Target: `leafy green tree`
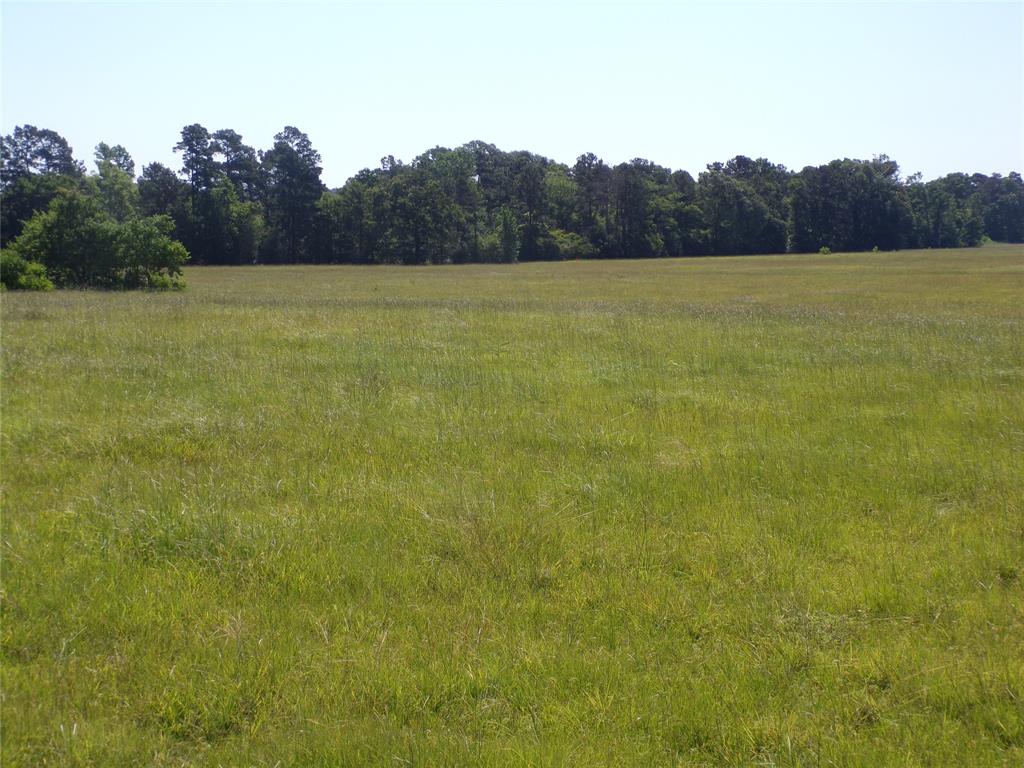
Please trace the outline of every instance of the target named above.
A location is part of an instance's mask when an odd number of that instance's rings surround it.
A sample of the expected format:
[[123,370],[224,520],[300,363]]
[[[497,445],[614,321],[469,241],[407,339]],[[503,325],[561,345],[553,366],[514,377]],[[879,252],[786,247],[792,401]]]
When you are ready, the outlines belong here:
[[173,222],[167,215],[133,219],[116,228],[114,245],[116,252],[117,264],[114,284],[126,288],[181,288],[184,284],[181,275],[181,268],[190,256],[182,244],[170,238],[174,228]]
[[760,197],[750,184],[730,174],[712,169],[700,175],[698,182],[698,199],[707,231],[707,245],[710,253],[726,255],[734,254],[779,253],[786,251],[786,222],[774,215],[764,199]]
[[549,230],[548,234],[553,250],[552,258],[567,260],[589,259],[596,255],[596,249],[586,238],[575,232],[556,228]]
[[669,176],[666,170],[644,159],[638,158],[628,163],[620,164],[613,169],[614,216],[615,220],[614,243],[616,255],[621,258],[638,258],[664,255],[664,242],[654,225],[652,203],[659,184],[664,184]]
[[365,172],[350,180],[339,192],[325,192],[318,203],[316,223],[317,243],[317,262],[336,262],[373,263],[381,260],[380,242],[382,237],[383,227],[379,217],[386,209],[383,201],[385,192],[372,174]]
[[576,206],[579,195],[578,185],[567,166],[560,164],[552,164],[547,167],[544,180],[545,186],[546,213],[553,227],[569,232],[578,228],[578,216]]
[[952,174],[926,183],[914,182],[909,187],[909,194],[914,216],[914,235],[912,244],[919,247],[961,247],[978,245],[982,238],[984,226],[983,218],[973,205],[976,199],[973,182],[964,174]]
[[128,151],[121,145],[116,145],[112,147],[101,141],[96,147],[94,153],[94,158],[98,167],[105,163],[110,163],[133,178],[135,171],[135,163]]
[[0,283],[5,289],[16,290],[48,291],[54,288],[52,281],[47,277],[44,265],[37,262],[27,261],[9,248],[0,251]]
[[307,259],[310,255],[306,247],[307,236],[312,232],[317,210],[316,206],[324,190],[320,177],[322,171],[320,154],[314,150],[307,135],[292,126],[275,135],[275,144],[263,156],[263,165],[267,175],[267,216],[270,227],[267,252],[267,260],[293,262]]
[[450,255],[446,248],[451,241],[451,232],[457,217],[457,209],[452,200],[446,195],[440,183],[423,172],[412,170],[393,178],[389,184],[390,208],[390,234],[389,241],[393,259],[404,263],[422,264],[431,261],[446,261]]
[[255,149],[243,143],[241,135],[230,129],[220,129],[213,134],[210,146],[215,164],[221,173],[228,178],[234,187],[239,200],[243,202],[261,202],[265,195],[265,186],[264,175]]
[[414,170],[422,173],[439,184],[443,193],[453,206],[445,212],[448,217],[447,238],[444,248],[446,258],[458,262],[473,261],[479,258],[481,215],[483,211],[484,196],[476,179],[475,155],[465,146],[453,150],[442,147],[436,147],[414,159],[412,166]]
[[217,263],[238,264],[252,263],[257,259],[265,228],[261,208],[257,203],[240,200],[234,183],[226,176],[222,176],[211,189],[206,233],[217,255]]
[[21,235],[9,248],[23,260],[43,264],[49,278],[58,286],[131,287],[175,287],[180,285],[180,268],[189,256],[183,245],[168,237],[174,225],[168,217],[135,218],[119,224],[103,210],[99,200],[76,191],[64,191],[54,198],[45,211],[38,212],[27,222]]
[[164,214],[171,216],[179,227],[184,218],[183,204],[187,201],[189,193],[189,185],[181,180],[172,170],[159,163],[151,163],[143,168],[142,174],[138,181],[139,201],[141,213],[146,216]]
[[52,130],[38,128],[31,125],[23,125],[15,128],[11,135],[0,137],[0,183],[5,188],[20,178],[35,174],[56,174],[79,178],[84,172],[84,166],[78,161],[74,159],[72,149],[64,138]]
[[754,192],[767,208],[772,219],[784,221],[788,218],[788,209],[787,196],[792,175],[782,164],[775,164],[764,158],[753,159],[739,154],[725,163],[713,163],[708,166],[708,171],[721,173],[744,183]]
[[199,124],[192,124],[182,128],[180,141],[174,146],[174,151],[182,153],[182,172],[188,184],[188,204],[185,217],[178,222],[180,236],[198,263],[215,263],[218,259],[217,245],[210,231],[210,223],[214,215],[211,209],[212,203],[210,194],[217,176],[217,167],[211,135],[205,127]]
[[911,242],[913,235],[913,216],[906,188],[899,178],[898,165],[883,155],[871,161],[843,159],[818,167],[807,167],[796,176],[790,186],[789,202],[790,212],[789,228],[790,250],[798,252],[814,252],[825,246],[832,251],[870,250],[875,247],[885,250],[903,247]]
[[488,262],[511,263],[516,261],[520,252],[521,243],[520,236],[520,228],[516,214],[508,205],[502,207],[496,212],[493,228],[482,238],[481,253],[483,260]]
[[174,146],[174,151],[182,153],[182,171],[190,187],[190,194],[194,208],[201,193],[212,188],[217,166],[214,157],[214,148],[209,131],[200,124],[192,124],[182,128],[180,141]]
[[25,125],[14,128],[11,135],[0,137],[0,230],[0,245],[5,245],[18,237],[24,224],[37,211],[45,208],[60,191],[78,188],[85,167],[73,157],[71,148],[63,137],[51,130]]
[[53,199],[45,211],[38,212],[27,222],[20,236],[10,247],[25,260],[41,263],[46,267],[48,275],[57,286],[100,285],[104,283],[104,277],[115,272],[117,265],[115,242],[116,228],[114,222],[104,212],[97,198],[84,195],[77,191],[64,191]]
[[519,213],[522,222],[519,257],[523,260],[534,260],[544,258],[541,242],[546,233],[544,214],[547,209],[547,188],[545,183],[548,160],[532,153],[520,151],[510,154],[510,166],[512,177],[513,205]]
[[140,200],[138,186],[130,174],[111,161],[98,161],[98,172],[96,177],[90,177],[89,182],[95,184],[96,192],[105,211],[119,223],[139,216]]
[[0,245],[5,246],[20,235],[25,222],[29,220],[35,212],[45,209],[54,198],[63,190],[75,190],[80,188],[82,179],[59,174],[30,174],[21,176],[5,187],[0,195]]
[[990,176],[978,174],[972,177],[975,207],[982,219],[984,233],[993,240],[1001,242],[1018,243],[1024,242],[1024,181],[1019,173],[1011,172],[1005,177],[995,173]]
[[479,141],[471,141],[463,147],[473,155],[476,173],[476,178],[486,211],[491,212],[499,210],[501,206],[512,204],[514,193],[514,177],[512,169],[512,159],[509,153],[503,152],[494,145]]
[[577,199],[576,208],[579,221],[580,233],[591,242],[598,254],[607,253],[609,249],[609,226],[612,194],[612,171],[602,160],[592,153],[587,153],[578,157],[572,171],[577,190]]

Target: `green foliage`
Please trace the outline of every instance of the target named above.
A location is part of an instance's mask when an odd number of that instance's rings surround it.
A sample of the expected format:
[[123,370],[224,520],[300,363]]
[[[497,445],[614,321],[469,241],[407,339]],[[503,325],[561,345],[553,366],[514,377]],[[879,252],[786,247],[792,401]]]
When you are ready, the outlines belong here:
[[313,148],[307,135],[292,126],[286,126],[283,131],[275,135],[275,144],[263,156],[263,165],[267,180],[268,210],[271,230],[262,250],[264,259],[273,262],[291,262],[310,259],[307,239],[313,231],[317,204],[324,190],[320,177],[322,171],[320,154]]
[[128,288],[175,289],[184,287],[181,268],[189,258],[188,252],[181,243],[171,239],[174,226],[170,217],[160,215],[126,222],[117,228],[115,246],[119,264],[118,271],[118,285]]
[[164,287],[181,285],[181,267],[189,257],[185,248],[169,236],[173,230],[173,222],[166,216],[135,218],[119,223],[106,214],[97,200],[77,192],[65,192],[58,195],[43,212],[39,212],[28,221],[19,237],[10,247],[20,258],[45,265],[49,277],[60,287],[86,286],[111,288]]
[[698,202],[709,233],[709,246],[713,254],[781,253],[786,251],[786,226],[784,221],[775,214],[750,183],[735,175],[715,170],[700,174],[698,185]]
[[127,149],[120,145],[110,146],[104,142],[100,142],[96,147],[94,153],[94,158],[99,169],[106,164],[110,164],[126,174],[130,177],[134,177],[135,171],[135,163]]
[[46,275],[45,267],[39,263],[26,260],[9,248],[0,250],[0,283],[4,288],[13,290],[48,291],[55,287]]
[[61,191],[78,190],[82,189],[82,179],[75,177],[52,173],[54,174],[33,174],[21,176],[3,189],[0,201],[0,244],[5,246],[19,236],[26,222],[38,211],[45,210],[50,203]]
[[81,163],[74,159],[72,149],[64,137],[49,129],[40,129],[32,125],[16,126],[11,135],[0,137],[0,182],[5,188],[20,178],[34,174],[80,176],[85,171]]
[[806,168],[791,182],[789,198],[789,249],[798,252],[811,252],[824,245],[835,251],[866,251],[876,245],[887,251],[914,244],[914,218],[906,187],[900,180],[898,166],[883,155],[871,161],[837,160],[825,166]]
[[573,260],[592,258],[596,253],[596,248],[585,238],[578,233],[559,229],[551,229],[548,234],[558,255],[553,258],[562,259],[575,259]]
[[59,287],[90,285],[102,285],[113,279],[117,264],[115,245],[116,224],[104,213],[97,199],[75,191],[62,191],[50,203],[46,209],[35,214],[25,225],[21,235],[9,246],[26,260],[44,263],[52,280]]
[[105,212],[116,221],[123,222],[138,216],[140,207],[140,196],[138,187],[132,175],[111,161],[100,161],[98,165],[98,173],[96,177],[88,180],[95,184],[97,195]]
[[482,261],[498,263],[513,263],[518,260],[521,244],[520,227],[515,214],[509,206],[503,206],[497,213],[493,227],[482,239],[480,248]]
[[138,181],[140,212],[145,216],[163,214],[172,216],[176,221],[183,221],[185,216],[184,204],[188,196],[188,185],[170,169],[158,163],[151,163],[143,168],[143,172]]
[[215,184],[209,194],[205,225],[208,244],[216,244],[217,262],[234,264],[251,263],[256,259],[265,236],[265,224],[259,204],[252,202],[246,202],[238,198],[237,185],[224,175]]
[[388,154],[375,169],[363,169],[338,190],[326,190],[320,179],[322,159],[306,134],[291,125],[275,135],[272,148],[259,153],[230,128],[213,131],[195,123],[184,127],[174,149],[183,155],[179,174],[157,163],[146,166],[136,184],[133,161],[125,147],[100,143],[96,149],[97,174],[84,177],[66,142],[55,132],[23,126],[4,139],[0,244],[11,242],[35,212],[43,210],[61,189],[73,189],[97,200],[105,214],[119,222],[161,213],[174,220],[173,238],[181,241],[198,264],[296,263],[450,263],[813,252],[824,246],[836,251],[894,250],[911,247],[947,248],[978,245],[986,239],[1024,243],[1024,183],[1019,175],[952,174],[923,184],[919,176],[901,178],[898,164],[883,154],[869,160],[844,159],[794,172],[766,159],[738,155],[725,162],[713,162],[698,177],[639,158],[612,168],[591,152],[579,156],[572,168],[528,151],[507,152],[478,140],[453,149],[437,146],[405,163]]
[[[827,246],[823,246],[817,251],[821,255],[830,255],[833,251]],[[877,245],[873,250],[877,253]]]

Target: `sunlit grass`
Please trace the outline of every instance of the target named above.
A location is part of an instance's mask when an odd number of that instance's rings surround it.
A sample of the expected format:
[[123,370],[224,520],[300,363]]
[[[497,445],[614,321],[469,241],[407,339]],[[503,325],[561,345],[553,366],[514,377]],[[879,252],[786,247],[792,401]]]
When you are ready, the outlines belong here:
[[4,765],[738,765],[1021,764],[1024,748],[1024,255],[1019,246],[963,251],[454,267],[278,267],[186,270],[189,291],[174,295],[84,292],[3,296],[3,670],[2,753]]

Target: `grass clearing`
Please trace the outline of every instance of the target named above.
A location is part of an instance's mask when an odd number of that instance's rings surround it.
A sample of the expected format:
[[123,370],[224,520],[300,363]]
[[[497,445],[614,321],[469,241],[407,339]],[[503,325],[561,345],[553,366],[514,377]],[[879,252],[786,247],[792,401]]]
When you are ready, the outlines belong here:
[[1024,259],[1020,246],[974,250],[499,266],[191,268],[181,294],[70,292],[3,296],[3,615],[3,758],[6,765],[880,765],[1020,765],[1024,757]]

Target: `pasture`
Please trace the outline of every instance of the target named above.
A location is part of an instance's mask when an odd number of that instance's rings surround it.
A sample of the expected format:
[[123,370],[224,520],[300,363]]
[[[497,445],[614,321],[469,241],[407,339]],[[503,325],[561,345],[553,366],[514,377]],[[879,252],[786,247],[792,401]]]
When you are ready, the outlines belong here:
[[490,266],[189,268],[181,294],[70,292],[2,296],[2,759],[5,766],[676,765],[1020,765],[1024,760],[1024,251],[1017,245],[972,250]]

